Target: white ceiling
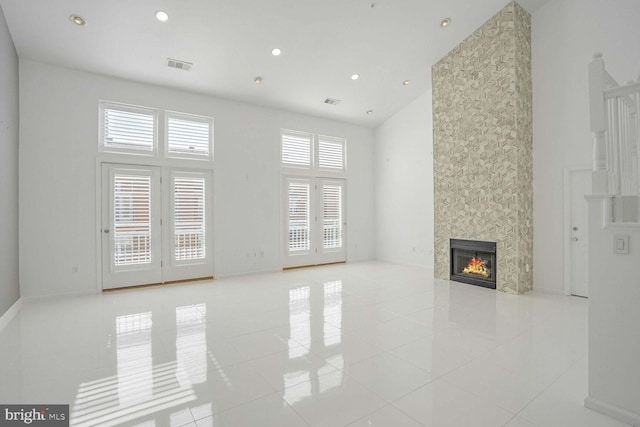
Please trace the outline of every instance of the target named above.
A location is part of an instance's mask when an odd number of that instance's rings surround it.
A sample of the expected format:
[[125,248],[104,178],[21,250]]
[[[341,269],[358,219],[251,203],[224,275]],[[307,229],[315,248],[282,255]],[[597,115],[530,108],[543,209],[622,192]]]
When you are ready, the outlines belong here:
[[[0,0],[12,36],[20,57],[92,72],[213,95],[219,97],[309,114],[374,127],[429,89],[432,65],[508,3],[505,0],[271,0]],[[189,72],[166,67],[168,57],[195,63]],[[521,4],[531,13],[549,0],[520,0]],[[69,19],[70,14],[80,14],[89,23],[84,28],[73,25]],[[156,10],[166,10],[171,17],[164,24],[155,19]],[[323,104],[325,97],[340,99],[341,103],[335,106]],[[452,19],[451,25],[443,30],[438,23],[447,16]],[[282,48],[283,54],[277,58],[270,54],[273,47]],[[252,83],[255,76],[263,76],[264,82],[259,85]],[[355,82],[349,78],[355,72],[362,76]],[[412,81],[409,86],[401,85],[406,78]],[[371,108],[374,114],[365,114]]]

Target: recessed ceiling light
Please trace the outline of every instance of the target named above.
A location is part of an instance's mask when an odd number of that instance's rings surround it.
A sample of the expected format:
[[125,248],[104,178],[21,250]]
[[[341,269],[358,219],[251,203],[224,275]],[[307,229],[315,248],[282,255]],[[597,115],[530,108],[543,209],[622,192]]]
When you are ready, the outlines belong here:
[[164,22],[168,21],[169,17],[168,13],[167,12],[162,10],[157,10],[159,11],[156,11],[155,15],[158,21],[163,22]]
[[258,76],[254,78],[254,83],[257,84],[261,84],[263,82],[263,78],[259,76]]
[[352,80],[356,80],[359,79],[360,75],[356,73],[352,75],[351,78]]
[[373,114],[373,110],[371,109],[369,110],[368,111],[367,109],[366,114],[369,115]]
[[282,53],[281,49],[277,48],[274,48],[271,52],[273,56],[278,56]]
[[449,26],[451,22],[451,18],[446,18],[441,21],[440,26],[444,28],[445,27]]
[[404,80],[402,84],[406,86],[410,84],[411,82],[411,80]]
[[75,14],[71,14],[69,18],[73,23],[79,26],[86,26],[87,24],[85,19],[79,15]]

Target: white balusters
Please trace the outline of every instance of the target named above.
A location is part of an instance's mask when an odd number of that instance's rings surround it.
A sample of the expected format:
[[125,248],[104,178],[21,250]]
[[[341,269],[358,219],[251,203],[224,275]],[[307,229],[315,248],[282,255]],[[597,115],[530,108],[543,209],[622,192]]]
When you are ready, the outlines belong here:
[[639,171],[640,139],[640,82],[629,82],[621,86],[607,73],[601,53],[593,54],[588,69],[589,75],[590,125],[593,136],[593,180],[592,185],[594,194],[608,194],[614,197],[614,222],[640,222],[640,175]]
[[608,171],[611,170],[607,160],[611,159],[606,140],[606,118],[604,96],[605,73],[604,64],[601,53],[595,53],[589,64],[590,123],[593,136],[593,180],[592,187],[594,194],[602,194],[609,193],[608,176]]

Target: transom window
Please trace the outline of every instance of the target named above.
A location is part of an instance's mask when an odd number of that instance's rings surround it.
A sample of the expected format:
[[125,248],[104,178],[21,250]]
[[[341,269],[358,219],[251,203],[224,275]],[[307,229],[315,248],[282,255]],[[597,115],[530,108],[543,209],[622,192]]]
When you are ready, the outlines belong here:
[[101,126],[100,145],[104,151],[113,151],[136,152],[144,154],[153,154],[156,150],[156,146],[157,136],[156,132],[157,110],[148,108],[131,106],[120,104],[101,102],[100,107],[101,118],[100,122]]
[[[213,119],[209,117],[169,111],[161,111],[152,108],[101,101],[99,105],[100,117],[100,126],[99,151],[126,154],[139,154],[154,156],[164,153],[164,157],[200,160],[212,160],[213,148]],[[162,138],[158,136],[158,126],[159,116],[161,122],[164,117],[165,128],[160,129]],[[158,140],[165,141],[162,149],[158,150]]]
[[211,118],[207,117],[197,116],[173,112],[166,112],[166,129],[167,151],[170,156],[183,157],[200,157],[205,158],[210,157],[211,150],[212,132],[213,123]]
[[336,172],[344,172],[346,168],[346,142],[344,138],[320,135],[315,136],[311,133],[289,130],[282,130],[281,135],[281,158],[283,167],[310,170],[315,169]]

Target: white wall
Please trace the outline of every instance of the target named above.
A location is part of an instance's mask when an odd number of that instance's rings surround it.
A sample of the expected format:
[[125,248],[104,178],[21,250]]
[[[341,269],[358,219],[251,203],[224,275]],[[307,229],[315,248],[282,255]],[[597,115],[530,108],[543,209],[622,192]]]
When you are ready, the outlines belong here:
[[532,47],[534,126],[534,289],[563,293],[563,169],[570,166],[590,167],[592,162],[592,141],[589,129],[587,76],[587,65],[592,54],[599,51],[603,53],[607,69],[619,81],[635,80],[640,69],[640,2],[636,0],[552,0],[532,15]]
[[1,9],[0,10],[0,159],[0,317],[19,299],[18,238],[18,140],[19,118],[18,95],[18,58]]
[[96,163],[98,128],[98,100],[107,100],[214,117],[215,135],[214,208],[215,276],[280,269],[280,178],[279,147],[280,129],[285,128],[345,137],[348,145],[347,232],[347,257],[349,261],[374,258],[373,130],[328,120],[265,108],[57,67],[27,60],[20,60],[20,201],[21,205],[20,240],[21,292],[26,296],[96,291],[96,241]]
[[[637,268],[640,257],[640,227],[630,228],[602,228],[602,199],[589,201],[590,246],[589,254],[589,395],[586,403],[589,407],[614,416],[634,425],[640,425],[640,309],[640,279]],[[613,240],[615,234],[628,235],[630,240],[628,255],[613,254]],[[632,417],[624,419],[625,414]]]
[[398,263],[433,268],[434,220],[433,203],[433,143],[432,120],[432,97],[430,90],[383,123],[375,132],[375,176],[376,230],[376,257],[381,260]]

